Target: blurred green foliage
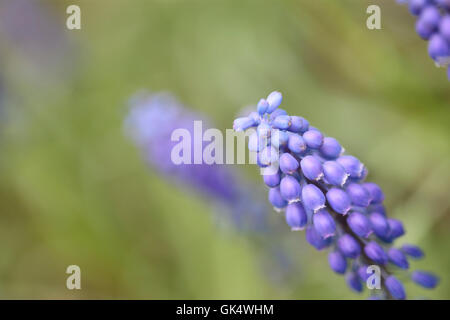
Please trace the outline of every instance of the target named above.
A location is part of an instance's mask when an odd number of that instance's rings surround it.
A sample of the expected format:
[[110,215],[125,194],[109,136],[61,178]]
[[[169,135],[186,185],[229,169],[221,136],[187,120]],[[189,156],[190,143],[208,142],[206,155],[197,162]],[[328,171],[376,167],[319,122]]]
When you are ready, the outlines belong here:
[[[135,0],[44,1],[40,3],[50,10],[74,46],[71,54],[65,53],[67,68],[62,77],[50,82],[31,80],[20,71],[21,62],[11,50],[2,49],[4,72],[10,94],[1,124],[0,197],[0,298],[194,298],[337,299],[366,297],[354,294],[345,286],[344,279],[329,270],[326,255],[307,246],[300,252],[289,252],[302,262],[291,284],[274,284],[260,268],[257,249],[244,233],[218,232],[211,220],[212,205],[199,195],[178,188],[147,168],[132,142],[124,136],[122,124],[128,98],[139,89],[170,90],[189,106],[207,113],[221,129],[230,128],[233,118],[243,106],[256,103],[259,98],[276,89],[284,94],[283,107],[291,113],[306,117],[316,126],[340,140],[348,152],[361,158],[370,170],[370,179],[380,184],[386,192],[389,214],[405,222],[407,235],[398,242],[409,241],[424,247],[427,258],[412,265],[440,274],[441,284],[436,290],[426,291],[408,283],[409,297],[450,298],[450,284],[447,274],[450,270],[450,198],[449,131],[450,115],[450,89],[444,70],[435,68],[426,51],[426,44],[415,34],[413,17],[393,0],[381,0],[382,30],[368,30],[365,25],[368,1],[345,0],[285,1],[235,0]],[[66,5],[78,3],[82,11],[82,30],[65,31]],[[67,291],[65,268],[71,264],[80,265],[82,272],[82,291]],[[243,165],[243,169],[257,184],[261,184],[255,167]],[[303,233],[290,233],[294,241],[305,242]],[[42,72],[38,78],[46,79],[48,73]]]

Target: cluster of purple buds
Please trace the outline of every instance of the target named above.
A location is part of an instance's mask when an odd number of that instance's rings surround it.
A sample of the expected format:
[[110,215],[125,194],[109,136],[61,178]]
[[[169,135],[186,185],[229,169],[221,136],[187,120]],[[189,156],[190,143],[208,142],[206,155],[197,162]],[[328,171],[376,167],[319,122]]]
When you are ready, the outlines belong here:
[[[286,221],[292,230],[306,229],[306,240],[318,250],[331,248],[328,259],[331,269],[337,273],[345,275],[348,286],[359,293],[369,276],[367,266],[374,265],[380,266],[382,290],[375,297],[384,298],[405,299],[406,295],[403,284],[392,274],[400,269],[409,269],[408,257],[415,259],[421,258],[424,254],[421,249],[415,246],[406,244],[399,248],[392,247],[393,241],[405,233],[403,225],[400,221],[387,216],[383,203],[385,194],[377,184],[365,181],[368,172],[365,166],[354,156],[345,154],[341,144],[334,138],[325,136],[305,119],[297,116],[289,116],[286,111],[279,108],[283,96],[278,92],[273,92],[265,99],[261,99],[257,106],[257,111],[234,121],[234,129],[240,132],[254,127],[254,131],[249,137],[249,150],[257,152],[258,165],[263,168],[278,162],[277,171],[263,176],[264,182],[269,188],[268,199],[277,211],[284,211]],[[437,285],[438,279],[428,272],[416,271],[410,276],[413,281],[426,288],[431,288]]]
[[428,53],[438,66],[443,66],[447,68],[447,76],[450,81],[450,0],[396,0],[400,3],[407,3],[409,7],[409,11],[414,15],[418,17],[415,28],[419,36],[423,39],[428,41]]

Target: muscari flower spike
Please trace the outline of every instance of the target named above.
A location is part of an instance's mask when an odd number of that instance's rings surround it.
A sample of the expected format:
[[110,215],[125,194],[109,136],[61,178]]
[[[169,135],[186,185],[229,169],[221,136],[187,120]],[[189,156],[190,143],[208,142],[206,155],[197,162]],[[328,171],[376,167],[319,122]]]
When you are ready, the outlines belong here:
[[[393,242],[405,233],[402,223],[398,220],[389,218],[383,205],[384,193],[377,184],[365,181],[368,171],[360,160],[353,156],[344,154],[344,150],[336,139],[324,136],[317,128],[311,127],[305,118],[294,116],[289,116],[286,111],[278,108],[282,100],[282,94],[276,91],[258,103],[257,112],[252,112],[249,116],[237,119],[234,123],[235,130],[243,131],[250,128],[256,128],[253,139],[266,142],[257,151],[258,158],[266,150],[277,149],[273,154],[280,154],[277,160],[264,156],[266,163],[257,162],[263,168],[278,160],[279,165],[278,171],[263,176],[264,183],[269,187],[268,199],[277,211],[284,210],[287,223],[293,231],[306,229],[306,241],[319,250],[331,248],[328,258],[330,269],[339,274],[345,274],[346,283],[353,291],[361,292],[369,276],[367,266],[376,265],[381,269],[382,290],[372,295],[370,299],[406,299],[403,283],[393,274],[409,267],[408,257],[415,259],[421,258],[425,255],[419,247],[406,243],[400,248],[392,247]],[[415,271],[410,274],[412,281],[426,288],[434,288],[438,282],[438,278],[432,274],[424,271]],[[280,142],[282,136],[284,143]]]
[[437,66],[447,67],[447,76],[450,81],[450,0],[397,0],[398,3],[408,5],[410,13],[417,17],[415,28],[416,32],[420,37],[428,42],[428,53],[435,62]]

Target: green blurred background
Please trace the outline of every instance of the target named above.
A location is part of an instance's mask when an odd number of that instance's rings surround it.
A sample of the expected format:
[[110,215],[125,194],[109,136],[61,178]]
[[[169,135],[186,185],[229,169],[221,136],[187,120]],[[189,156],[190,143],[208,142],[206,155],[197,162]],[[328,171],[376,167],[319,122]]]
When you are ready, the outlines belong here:
[[[0,298],[14,299],[19,298],[106,298],[169,299],[174,298],[351,299],[366,298],[349,291],[342,278],[329,270],[326,254],[305,245],[304,235],[284,230],[302,249],[288,252],[299,263],[291,276],[293,281],[278,283],[271,281],[260,264],[259,249],[247,234],[233,231],[219,232],[211,219],[212,206],[200,196],[177,187],[147,167],[135,145],[122,133],[128,98],[140,89],[172,91],[185,104],[208,115],[220,129],[230,128],[234,118],[243,106],[253,104],[273,90],[280,90],[284,96],[283,107],[291,114],[304,116],[317,127],[340,140],[347,150],[364,161],[370,172],[369,179],[380,184],[384,190],[389,214],[404,221],[407,233],[398,243],[414,242],[426,250],[426,260],[413,263],[413,267],[434,271],[442,277],[438,289],[426,291],[411,284],[406,285],[409,297],[450,298],[450,232],[450,147],[450,90],[444,69],[436,68],[426,52],[426,44],[414,32],[414,19],[405,7],[392,0],[375,1],[381,7],[382,30],[368,30],[366,8],[372,1],[346,0],[283,1],[241,0],[106,0],[66,1],[22,0],[34,4],[31,22],[22,16],[16,20],[23,32],[17,40],[3,26],[0,32],[0,77],[3,88],[0,118]],[[65,26],[66,6],[78,3],[82,13],[82,30],[68,31]],[[82,290],[66,290],[66,267],[72,264],[80,265],[82,274]],[[255,166],[240,167],[256,185],[261,183]],[[16,0],[0,0],[4,19],[7,5]],[[22,45],[21,41],[33,41],[34,45]],[[39,54],[31,52],[35,44]]]

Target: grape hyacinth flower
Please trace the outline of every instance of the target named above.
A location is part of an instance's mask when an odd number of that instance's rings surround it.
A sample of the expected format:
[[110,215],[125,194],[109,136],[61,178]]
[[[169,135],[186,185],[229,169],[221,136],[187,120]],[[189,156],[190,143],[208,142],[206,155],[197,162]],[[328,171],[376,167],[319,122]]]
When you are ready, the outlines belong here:
[[448,79],[450,80],[450,1],[446,0],[397,0],[399,3],[408,5],[410,13],[417,17],[415,28],[417,33],[420,37],[428,42],[428,53],[438,67],[439,66],[446,67]]
[[[264,182],[269,188],[268,199],[277,211],[285,210],[286,221],[293,231],[306,229],[306,241],[319,250],[331,248],[328,258],[329,265],[334,272],[345,275],[345,279],[349,287],[356,292],[361,292],[368,277],[368,266],[375,265],[380,268],[382,290],[370,298],[405,299],[406,295],[403,285],[392,273],[409,268],[408,256],[417,259],[424,255],[421,249],[408,243],[399,248],[392,247],[392,242],[406,233],[400,220],[389,218],[383,205],[385,197],[383,192],[377,184],[365,181],[368,171],[360,160],[353,156],[344,154],[344,150],[337,140],[326,136],[316,128],[310,126],[308,121],[301,117],[289,116],[286,111],[278,108],[282,100],[282,94],[276,91],[270,94],[267,99],[261,99],[258,105],[256,118],[254,112],[235,121],[234,128],[241,130],[255,128],[256,135],[255,139],[259,140],[261,134],[268,138],[260,150],[276,147],[279,155],[279,166],[278,171],[267,176],[263,172]],[[426,288],[437,286],[438,279],[430,273],[415,271],[411,276],[413,281]],[[284,135],[285,144],[275,140]],[[263,168],[271,163],[257,164]]]

